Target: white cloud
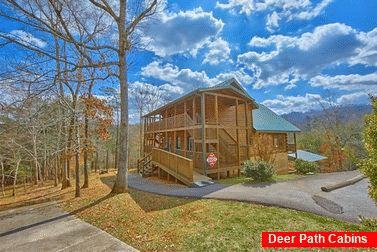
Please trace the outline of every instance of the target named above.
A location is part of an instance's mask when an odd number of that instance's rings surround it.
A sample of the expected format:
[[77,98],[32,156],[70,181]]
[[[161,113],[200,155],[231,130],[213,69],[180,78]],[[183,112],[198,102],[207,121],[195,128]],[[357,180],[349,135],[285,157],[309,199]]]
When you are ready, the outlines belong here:
[[199,50],[209,43],[211,38],[212,38],[219,34],[223,28],[224,24],[221,20],[215,18],[211,12],[205,12],[200,6],[199,8],[185,12],[181,11],[178,13],[162,13],[156,22],[151,23],[146,30],[143,42],[147,47],[148,50],[152,51],[157,55],[162,57],[184,53],[196,56]]
[[291,81],[306,80],[318,75],[324,69],[342,63],[351,64],[351,60],[357,57],[361,48],[366,45],[359,39],[358,33],[350,27],[339,23],[334,23],[317,27],[311,32],[305,33],[300,36],[285,36],[279,35],[266,38],[254,37],[248,45],[262,48],[273,45],[275,48],[260,52],[250,51],[238,56],[238,63],[253,71],[258,79],[254,85],[254,88],[260,88],[272,85],[292,83]]
[[304,11],[290,15],[288,15],[288,19],[290,20],[294,19],[303,20],[309,20],[313,19],[321,14],[326,7],[334,1],[335,0],[323,0],[323,1],[318,4],[318,5],[314,7],[314,6]]
[[268,107],[272,110],[278,114],[283,114],[293,112],[307,112],[311,110],[316,110],[321,109],[321,103],[323,104],[327,102],[318,94],[314,94],[308,93],[303,96],[287,96],[279,95],[274,99],[265,100],[262,104]]
[[273,12],[267,16],[267,20],[266,24],[267,28],[269,31],[273,31],[275,29],[279,27],[279,22],[281,19],[281,18],[277,12],[275,11]]
[[354,90],[363,90],[372,92],[373,90],[377,90],[377,73],[373,73],[364,75],[357,74],[343,75],[331,76],[321,75],[311,78],[309,82],[311,86],[316,87],[322,87],[326,89],[330,89],[347,90],[349,91]]
[[343,95],[337,99],[336,103],[340,105],[355,104],[368,104],[369,102],[369,98],[367,93],[363,92],[358,92],[354,93]]
[[174,94],[178,94],[182,95],[184,91],[183,88],[182,88],[178,86],[174,86],[170,84],[164,84],[160,86],[160,89],[169,93]]
[[359,54],[350,61],[354,64],[363,64],[377,66],[377,27],[369,32],[365,33],[366,32],[361,32],[358,36],[358,38],[366,45],[362,48],[360,48]]
[[[355,92],[353,93],[345,94],[341,96],[334,100],[326,98],[324,98],[319,94],[314,94],[308,93],[302,96],[301,95],[295,96],[288,96],[278,95],[275,99],[271,99],[265,100],[262,104],[268,107],[276,113],[279,114],[284,114],[294,112],[302,112],[302,113],[314,110],[320,110],[325,107],[334,106],[338,106],[354,104],[369,104],[368,93],[364,92]],[[377,90],[376,90],[370,94],[377,94]]]
[[27,32],[20,30],[14,30],[7,34],[2,34],[5,36],[15,40],[25,45],[29,46],[33,46],[41,48],[45,47],[47,44],[46,42],[42,40],[37,38],[31,34]]
[[242,68],[240,69],[235,71],[231,71],[218,74],[214,79],[216,80],[216,84],[220,83],[222,81],[229,80],[227,79],[235,78],[239,81],[241,85],[249,85],[255,82],[255,77],[251,76],[246,72],[244,68]]
[[220,63],[230,61],[228,62],[232,63],[232,61],[230,57],[231,50],[229,46],[229,43],[221,38],[218,38],[213,42],[208,45],[209,49],[210,49],[209,52],[204,55],[204,59],[202,63],[204,64],[207,63],[211,65],[217,65]]
[[209,87],[218,84],[223,81],[233,78],[233,77],[237,79],[244,85],[249,85],[255,81],[255,78],[251,76],[242,68],[236,71],[232,71],[226,72],[221,73],[212,78],[209,77],[205,71],[194,71],[190,69],[181,69],[177,66],[170,64],[166,64],[164,65],[157,61],[155,61],[142,68],[141,75],[144,77],[148,77],[167,82],[166,87],[169,90],[173,93],[179,94],[183,94],[191,91],[195,89],[200,88]]
[[250,0],[229,0],[225,3],[216,2],[216,8],[226,9],[231,11],[231,13],[236,13],[234,9],[239,9],[239,13],[249,15],[259,12],[265,12],[267,15],[266,22],[266,26],[268,30],[272,31],[278,27],[281,20],[287,21],[298,20],[310,20],[322,14],[326,7],[331,4],[335,0],[322,0],[321,2],[306,0],[266,0],[262,1]]
[[155,61],[141,69],[141,75],[145,77],[150,77],[167,82],[175,86],[179,86],[186,92],[190,91],[197,88],[203,87],[207,87],[215,84],[213,80],[207,76],[206,71],[197,72],[190,69],[180,69],[179,67],[169,64],[161,65],[161,62]]

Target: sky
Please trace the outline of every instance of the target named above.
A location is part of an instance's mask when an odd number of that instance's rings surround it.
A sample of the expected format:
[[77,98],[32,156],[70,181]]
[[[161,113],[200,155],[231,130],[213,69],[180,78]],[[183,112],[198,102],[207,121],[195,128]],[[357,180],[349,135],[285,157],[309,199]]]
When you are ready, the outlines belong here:
[[256,101],[267,106],[277,113],[304,112],[321,108],[320,104],[330,101],[337,104],[369,104],[368,93],[377,94],[377,1],[363,0],[321,0],[317,1],[303,0],[232,0],[202,1],[168,1],[164,10],[146,32],[147,53],[143,53],[134,68],[129,80],[149,83],[155,85],[165,85],[172,94],[179,96],[196,88],[212,86],[232,77],[236,78]]
[[[228,0],[211,1],[205,0],[177,1],[164,0],[161,10],[144,28],[142,42],[145,50],[135,52],[130,58],[132,62],[128,77],[131,84],[160,86],[171,98],[177,98],[197,88],[210,87],[234,76],[247,91],[257,102],[265,105],[277,113],[304,112],[319,108],[329,101],[338,105],[357,104],[369,104],[368,94],[377,94],[377,1],[365,0]],[[46,42],[42,39],[29,36],[20,29],[9,27],[8,32],[43,47]],[[131,113],[131,117],[136,117],[136,113]]]

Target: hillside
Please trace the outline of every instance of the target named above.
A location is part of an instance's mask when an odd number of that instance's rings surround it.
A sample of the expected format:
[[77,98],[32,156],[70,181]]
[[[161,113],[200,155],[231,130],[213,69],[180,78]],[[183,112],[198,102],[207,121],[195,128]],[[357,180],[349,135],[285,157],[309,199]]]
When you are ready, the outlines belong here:
[[[371,113],[372,109],[371,105],[346,105],[348,106],[337,107],[335,113],[341,122],[358,122],[363,123],[363,117],[367,114]],[[282,117],[290,122],[302,130],[306,130],[308,127],[308,123],[314,119],[328,117],[328,112],[322,111],[317,111],[313,110],[306,113],[294,112],[290,113],[281,115]]]

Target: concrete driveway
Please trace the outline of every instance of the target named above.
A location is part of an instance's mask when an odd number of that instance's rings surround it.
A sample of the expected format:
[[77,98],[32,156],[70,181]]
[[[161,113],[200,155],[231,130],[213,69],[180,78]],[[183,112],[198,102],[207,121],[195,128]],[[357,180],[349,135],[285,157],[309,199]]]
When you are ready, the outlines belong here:
[[322,192],[320,188],[325,185],[345,181],[361,174],[357,171],[350,171],[326,174],[309,175],[301,179],[274,183],[240,184],[229,186],[215,183],[215,184],[200,188],[188,188],[182,185],[163,184],[155,181],[144,179],[137,175],[130,175],[129,180],[129,186],[134,189],[172,196],[233,200],[242,201],[287,208],[315,213],[321,215],[356,223],[360,222],[359,215],[366,217],[370,217],[377,218],[377,208],[373,200],[368,197],[368,179],[364,179],[352,185],[334,190],[330,192]]
[[59,208],[56,203],[52,202],[14,209],[0,212],[0,251],[64,251],[139,251],[117,239],[105,232],[89,224],[82,221]]

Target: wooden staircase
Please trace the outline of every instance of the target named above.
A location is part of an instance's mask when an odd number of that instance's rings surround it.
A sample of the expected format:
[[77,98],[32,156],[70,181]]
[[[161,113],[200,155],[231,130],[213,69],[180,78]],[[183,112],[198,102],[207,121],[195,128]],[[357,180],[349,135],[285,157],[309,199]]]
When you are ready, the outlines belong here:
[[147,177],[152,175],[154,171],[154,168],[151,161],[152,161],[152,153],[148,153],[147,155],[142,158],[138,159],[137,164],[137,170],[143,177]]

